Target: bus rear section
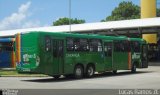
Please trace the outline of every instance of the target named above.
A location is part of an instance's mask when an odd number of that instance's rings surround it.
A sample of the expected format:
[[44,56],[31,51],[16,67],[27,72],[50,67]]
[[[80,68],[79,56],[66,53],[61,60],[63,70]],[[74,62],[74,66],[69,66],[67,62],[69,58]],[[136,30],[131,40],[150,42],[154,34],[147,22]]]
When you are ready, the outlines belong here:
[[148,51],[147,53],[148,49],[148,46],[146,42],[147,41],[142,40],[144,39],[135,38],[137,39],[131,38],[131,42],[132,52],[132,64],[136,65],[137,68],[148,68]]
[[40,61],[38,47],[38,35],[33,33],[26,33],[24,34],[17,34],[16,37],[16,62],[17,66],[16,67],[18,71],[18,72],[22,73],[26,72],[24,73],[31,72],[35,72],[35,71],[39,65]]

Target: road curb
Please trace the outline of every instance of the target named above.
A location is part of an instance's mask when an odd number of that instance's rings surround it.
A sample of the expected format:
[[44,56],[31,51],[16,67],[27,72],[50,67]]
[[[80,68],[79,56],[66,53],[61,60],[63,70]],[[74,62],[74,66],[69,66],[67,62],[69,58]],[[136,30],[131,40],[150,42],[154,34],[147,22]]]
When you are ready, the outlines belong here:
[[0,77],[49,77],[46,75],[0,75]]

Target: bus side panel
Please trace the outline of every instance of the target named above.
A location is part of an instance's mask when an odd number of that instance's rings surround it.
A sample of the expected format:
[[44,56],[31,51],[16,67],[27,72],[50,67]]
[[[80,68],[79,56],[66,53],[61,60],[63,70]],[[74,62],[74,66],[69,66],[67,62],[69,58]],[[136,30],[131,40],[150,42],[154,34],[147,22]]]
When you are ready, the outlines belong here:
[[40,63],[36,70],[34,71],[37,72],[44,74],[45,70],[44,69],[45,64],[44,63],[44,54],[45,56],[44,49],[44,40],[41,34],[40,33],[39,37],[38,41],[39,40],[38,44],[39,42],[39,51]]
[[[64,73],[64,68],[67,68],[68,70],[68,67],[65,67],[64,64],[65,61],[63,55],[64,57],[64,52],[65,52],[64,47],[65,47],[64,44],[64,40],[61,36],[61,38],[57,36],[55,38],[55,35],[51,35],[41,34],[40,39],[39,45],[40,49],[40,60],[41,58],[40,64],[38,70],[38,72],[40,72],[44,74],[50,75],[51,76],[56,75],[60,75],[66,73],[65,71]],[[63,48],[61,52],[62,53],[63,53],[62,55],[61,53],[60,55],[59,49],[62,47]]]
[[19,55],[20,60],[17,59],[17,70],[20,72],[37,72],[36,69],[37,68],[39,64],[39,59],[40,61],[39,57],[38,44],[38,35],[33,33],[30,33],[26,34],[21,34],[21,39],[20,37],[21,43],[19,50],[21,50],[17,53],[16,54],[18,57]]
[[128,68],[128,53],[124,52],[114,52],[113,55],[113,70],[127,70]]
[[97,53],[96,51],[96,53],[90,52],[91,53],[87,52],[86,53],[84,52],[85,53],[81,52],[67,52],[65,56],[66,56],[65,59],[65,63],[64,67],[65,65],[64,69],[67,75],[67,72],[69,75],[69,73],[73,74],[74,68],[76,64],[82,64],[84,68],[85,69],[87,65],[87,64],[91,63],[95,64],[96,70],[97,71],[104,71],[104,67],[105,65],[103,61],[103,57],[101,53]]
[[[51,45],[52,44],[51,41],[51,37],[47,37],[46,35],[42,34],[40,36],[40,43],[39,41],[40,45],[39,43],[40,51],[40,60],[41,58],[40,63],[38,70],[38,72],[40,72],[44,74],[51,75],[57,74],[57,72],[56,72],[58,68],[56,65],[58,63],[54,61],[52,52]],[[49,41],[50,42],[46,43],[47,39]],[[50,47],[46,46],[47,44],[51,46]],[[47,49],[49,50],[46,50]]]

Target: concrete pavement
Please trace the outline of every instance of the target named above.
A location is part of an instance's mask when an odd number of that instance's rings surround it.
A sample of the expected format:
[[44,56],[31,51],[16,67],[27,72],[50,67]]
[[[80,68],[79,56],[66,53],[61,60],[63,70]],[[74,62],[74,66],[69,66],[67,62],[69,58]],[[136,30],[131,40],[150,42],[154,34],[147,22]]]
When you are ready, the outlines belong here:
[[41,89],[139,89],[137,88],[144,89],[151,89],[149,88],[156,89],[160,89],[160,66],[149,66],[149,68],[143,69],[138,69],[138,72],[134,74],[130,73],[130,71],[118,71],[118,74],[115,75],[111,73],[101,74],[95,75],[95,77],[93,78],[88,79],[86,78],[77,80],[75,79],[59,78],[61,79],[56,80],[51,77],[0,77],[0,89]]

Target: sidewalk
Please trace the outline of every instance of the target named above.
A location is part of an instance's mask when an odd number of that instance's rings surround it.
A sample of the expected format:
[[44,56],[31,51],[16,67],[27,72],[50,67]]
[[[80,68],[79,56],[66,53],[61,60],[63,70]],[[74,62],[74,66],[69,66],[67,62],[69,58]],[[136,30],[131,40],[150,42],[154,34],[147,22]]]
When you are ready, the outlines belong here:
[[0,68],[0,70],[7,71],[16,71],[16,68]]
[[160,62],[149,62],[149,66],[160,66]]
[[41,74],[19,74],[16,70],[15,68],[0,68],[0,77],[47,77],[47,75]]

